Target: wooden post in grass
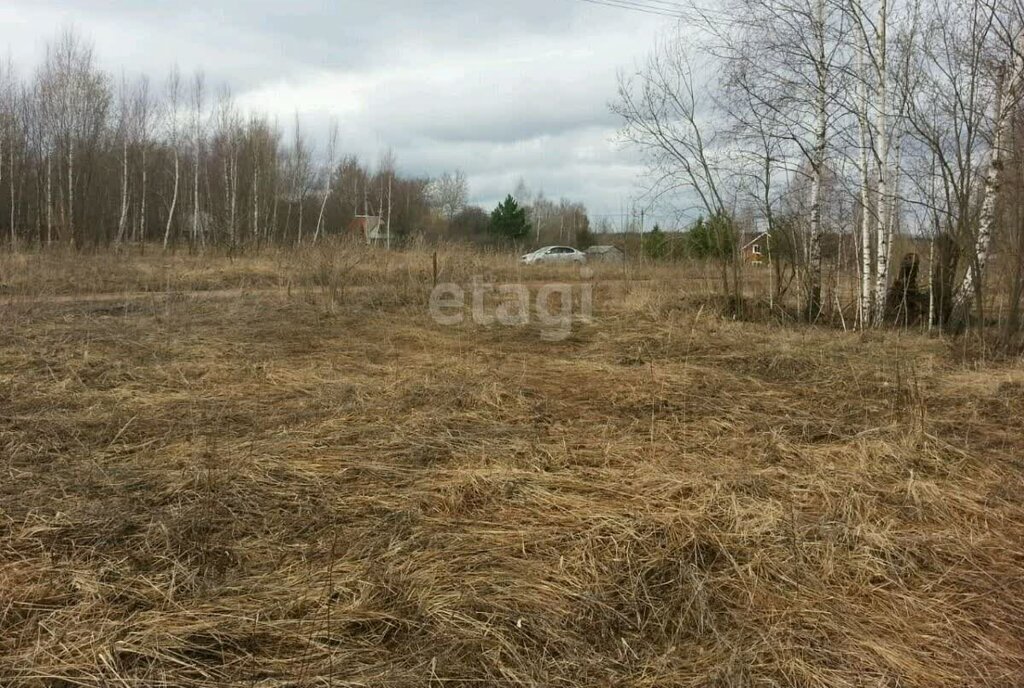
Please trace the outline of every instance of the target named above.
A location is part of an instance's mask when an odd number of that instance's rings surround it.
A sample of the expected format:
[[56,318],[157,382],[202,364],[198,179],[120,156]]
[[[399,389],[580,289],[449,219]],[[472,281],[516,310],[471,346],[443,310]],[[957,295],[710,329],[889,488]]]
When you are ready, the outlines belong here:
[[432,257],[433,275],[433,286],[436,287],[438,283],[438,266],[437,251],[435,250]]

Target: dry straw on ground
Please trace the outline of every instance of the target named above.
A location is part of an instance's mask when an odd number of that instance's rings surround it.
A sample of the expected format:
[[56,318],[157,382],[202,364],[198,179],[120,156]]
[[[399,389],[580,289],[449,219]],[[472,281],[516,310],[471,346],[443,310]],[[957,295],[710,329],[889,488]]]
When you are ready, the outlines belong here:
[[[896,333],[864,336],[820,328],[785,328],[731,321],[701,307],[665,274],[598,274],[597,316],[562,343],[542,340],[535,329],[436,326],[424,306],[432,277],[429,254],[367,257],[327,248],[299,256],[227,260],[148,257],[126,267],[64,264],[35,296],[88,291],[101,273],[108,291],[154,293],[112,300],[25,299],[33,290],[9,271],[0,276],[16,294],[0,310],[0,686],[1019,686],[1024,680],[1024,371],[1017,362],[965,367],[939,339]],[[442,262],[447,278],[464,279],[484,269],[510,279],[520,271],[509,261],[460,253]],[[185,292],[195,287],[236,291],[205,299]],[[25,273],[55,258],[21,258]]]

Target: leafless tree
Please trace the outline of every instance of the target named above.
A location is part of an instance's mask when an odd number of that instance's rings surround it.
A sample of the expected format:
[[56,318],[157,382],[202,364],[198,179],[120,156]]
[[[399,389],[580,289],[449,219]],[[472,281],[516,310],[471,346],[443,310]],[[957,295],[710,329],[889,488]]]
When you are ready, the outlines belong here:
[[323,193],[315,231],[313,239],[314,244],[319,238],[322,230],[325,213],[332,189],[332,176],[334,171],[335,159],[337,154],[338,134],[338,127],[336,122],[332,122],[329,129],[326,160],[326,164],[321,173],[321,183],[323,187]]
[[36,77],[36,96],[39,100],[40,114],[62,161],[64,182],[62,212],[68,240],[75,245],[80,245],[84,237],[77,230],[77,217],[86,218],[87,196],[79,208],[76,204],[76,187],[83,175],[82,169],[90,162],[105,125],[111,97],[107,76],[96,69],[92,47],[69,29],[50,47]]
[[740,92],[748,114],[744,119],[747,124],[759,119],[756,129],[761,129],[762,148],[782,146],[778,157],[787,162],[791,173],[809,177],[808,226],[805,288],[808,319],[816,320],[821,312],[823,212],[828,200],[825,195],[825,178],[835,166],[829,160],[836,157],[834,135],[842,116],[843,72],[850,54],[843,40],[847,28],[844,13],[832,0],[738,0],[729,7],[729,19],[710,21],[707,27],[714,41],[711,51],[725,61],[731,90]]
[[241,119],[229,90],[224,89],[219,98],[215,113],[215,128],[213,133],[211,155],[213,159],[219,161],[221,193],[220,210],[221,225],[227,228],[227,234],[224,238],[232,249],[237,248],[238,241],[239,209],[239,200],[241,183],[240,158],[244,141],[244,131]]
[[138,221],[135,226],[134,239],[137,243],[146,239],[148,202],[148,154],[152,144],[153,131],[159,114],[158,104],[152,94],[148,77],[142,76],[135,86],[133,102],[133,110],[134,138],[138,147],[140,159],[140,179]]
[[[684,194],[696,199],[695,208],[706,213],[715,229],[722,246],[738,246],[733,214],[735,195],[735,171],[730,164],[728,141],[729,123],[715,116],[723,112],[718,102],[719,89],[712,77],[697,76],[708,71],[694,69],[694,62],[705,58],[696,44],[681,34],[656,46],[644,65],[633,74],[620,76],[617,100],[611,108],[622,119],[621,137],[641,150],[649,161],[653,177],[651,197],[657,199],[670,194]],[[724,292],[739,302],[738,250],[731,260],[722,262],[721,273]]]
[[[3,170],[4,154],[8,149],[13,150],[17,115],[15,99],[16,93],[16,87],[12,64],[9,59],[5,62],[0,62],[0,185],[4,180],[4,174]],[[11,221],[9,230],[10,242],[12,249],[16,247],[17,240],[14,223]]]
[[1002,189],[1012,124],[1024,93],[1024,6],[1015,0],[993,0],[982,5],[991,9],[992,23],[991,39],[994,50],[994,90],[991,140],[988,163],[983,180],[982,202],[973,243],[968,252],[969,263],[958,293],[954,310],[954,318],[957,324],[966,322],[972,303],[977,312],[979,327],[984,321],[984,288],[988,259],[998,220],[997,205]]
[[133,117],[135,113],[130,95],[126,78],[122,75],[117,96],[118,117],[117,136],[120,142],[121,154],[121,175],[120,208],[117,227],[116,243],[120,244],[124,241],[127,225],[129,206],[129,149],[134,127]]
[[180,73],[175,66],[169,75],[166,86],[166,98],[167,106],[165,114],[165,126],[167,130],[167,144],[170,148],[173,161],[173,181],[163,240],[163,249],[168,249],[178,200],[180,180],[180,155],[179,151],[180,135],[180,112],[182,89]]
[[465,173],[460,170],[453,172],[445,172],[431,182],[430,191],[432,206],[445,217],[449,223],[467,205],[469,194],[468,182]]
[[191,244],[194,248],[199,242],[206,243],[205,227],[200,228],[200,177],[205,139],[203,124],[205,83],[205,77],[201,71],[197,71],[194,75],[192,82],[191,95],[191,121],[193,156],[193,184]]
[[304,208],[307,195],[313,178],[311,161],[312,157],[312,152],[303,134],[298,112],[294,118],[293,139],[290,163],[290,174],[288,194],[288,209],[286,221],[286,227],[290,226],[290,222],[293,206],[297,207],[297,219],[296,244],[302,244],[304,229]]

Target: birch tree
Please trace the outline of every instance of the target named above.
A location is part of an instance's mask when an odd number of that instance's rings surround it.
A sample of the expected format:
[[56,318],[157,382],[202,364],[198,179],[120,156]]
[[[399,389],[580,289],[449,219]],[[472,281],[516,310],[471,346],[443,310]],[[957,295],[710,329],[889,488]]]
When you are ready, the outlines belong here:
[[978,310],[979,320],[982,321],[983,299],[983,280],[997,219],[996,205],[1001,191],[1007,153],[1006,149],[1012,115],[1017,103],[1022,71],[1019,61],[1016,57],[999,67],[995,102],[994,125],[990,157],[984,178],[982,203],[978,221],[976,238],[970,254],[970,262],[959,290],[957,302],[959,320],[964,321],[972,301]]
[[[704,211],[717,231],[730,234],[719,238],[720,244],[735,246],[735,227],[732,221],[732,204],[726,201],[733,175],[724,161],[727,152],[724,148],[726,124],[713,124],[717,89],[712,80],[697,78],[693,63],[700,53],[694,44],[680,34],[674,39],[658,45],[642,67],[631,75],[620,75],[617,99],[611,108],[622,120],[621,137],[635,146],[647,157],[653,178],[652,192],[655,197],[682,193],[693,199],[692,208]],[[721,274],[724,293],[738,300],[739,296],[736,280],[730,285],[728,263],[721,263]]]
[[922,37],[909,72],[917,75],[916,88],[908,99],[907,120],[910,138],[919,152],[908,159],[911,172],[909,193],[925,206],[931,217],[930,231],[935,249],[931,272],[932,323],[941,328],[949,321],[954,305],[962,248],[973,242],[973,228],[977,221],[979,180],[985,154],[987,133],[991,126],[991,89],[986,88],[988,49],[994,18],[993,12],[980,3],[965,3],[959,0],[932,0],[925,8],[927,18],[922,29]]
[[178,200],[180,180],[180,153],[179,148],[180,128],[181,80],[180,73],[175,66],[169,75],[166,87],[166,98],[167,102],[166,123],[168,142],[173,160],[173,169],[172,188],[163,241],[164,251],[168,248]]
[[[913,90],[910,66],[917,26],[916,4],[903,13],[897,22],[894,0],[878,0],[873,7],[864,0],[849,0],[848,11],[857,57],[853,77],[856,84],[856,95],[852,109],[857,119],[860,151],[857,157],[861,183],[861,275],[860,306],[862,325],[881,326],[885,319],[893,236],[898,222],[899,182],[906,109]],[[896,38],[903,40],[902,53],[893,60]],[[874,226],[874,242],[869,240],[871,232],[869,224]],[[869,196],[874,191],[873,205]]]
[[290,176],[288,194],[288,212],[285,225],[287,230],[290,226],[290,221],[293,205],[297,206],[297,217],[296,245],[300,245],[303,239],[304,229],[304,206],[311,178],[310,169],[311,152],[308,147],[302,129],[298,112],[294,117],[293,140],[290,165]]
[[[393,208],[393,185],[397,164],[393,150],[389,149],[381,155],[378,174],[380,190],[379,217],[384,218],[386,243],[387,250],[391,250],[391,216]],[[387,208],[386,215],[384,201],[386,195]]]
[[323,227],[324,216],[333,187],[332,178],[335,162],[337,148],[338,134],[338,129],[337,122],[331,122],[328,138],[326,163],[321,172],[321,176],[323,187],[323,193],[313,240],[314,244],[318,241]]
[[[5,150],[13,147],[13,134],[15,111],[14,102],[14,87],[13,68],[9,60],[5,62],[0,62],[0,189],[4,180],[3,163]],[[16,244],[15,228],[12,222],[9,235],[11,249],[15,250]]]
[[826,177],[829,173],[832,139],[838,120],[843,114],[841,107],[842,73],[849,56],[842,39],[845,29],[845,16],[831,0],[738,0],[728,5],[727,19],[715,18],[707,21],[707,28],[714,44],[711,51],[726,62],[732,88],[742,90],[750,112],[755,112],[773,127],[772,138],[785,142],[789,149],[785,154],[794,173],[808,176],[808,227],[805,283],[807,318],[815,321],[821,313],[822,271],[822,238],[825,231],[824,220]]
[[206,244],[205,227],[200,229],[200,177],[205,139],[203,129],[203,103],[205,88],[205,79],[202,71],[196,71],[192,81],[191,97],[193,164],[192,226],[191,243],[193,247],[199,242]]
[[997,218],[997,204],[1002,187],[1007,155],[1008,138],[1014,115],[1019,107],[1024,83],[1024,24],[1020,5],[1016,3],[991,5],[993,12],[993,32],[996,54],[994,106],[991,147],[983,184],[983,197],[974,244],[969,254],[970,262],[959,290],[955,308],[955,319],[958,324],[966,322],[972,303],[977,312],[979,325],[984,321],[984,281],[990,248],[996,228]]
[[118,137],[121,149],[121,180],[120,207],[115,244],[121,244],[124,240],[128,219],[129,183],[129,169],[128,156],[131,134],[133,127],[132,121],[134,113],[125,78],[122,74],[118,95]]
[[140,180],[138,220],[134,234],[135,242],[145,241],[147,236],[148,188],[148,153],[152,144],[153,128],[158,115],[158,107],[152,95],[148,77],[142,76],[136,86],[132,105],[134,111],[133,120],[135,127],[135,139],[139,148],[140,162]]
[[871,191],[871,164],[868,152],[872,145],[870,125],[870,101],[867,74],[867,34],[860,31],[855,39],[856,47],[856,89],[853,106],[857,122],[858,144],[857,160],[859,173],[860,235],[859,245],[860,249],[859,299],[858,318],[860,327],[865,330],[874,320],[873,302],[875,265],[872,256],[873,229],[876,223],[875,208],[872,204]]
[[61,156],[64,197],[62,211],[68,239],[74,246],[80,246],[83,238],[76,224],[77,215],[84,215],[84,209],[76,206],[76,185],[81,171],[76,166],[83,162],[78,158],[93,150],[103,130],[110,102],[110,95],[107,76],[95,69],[93,48],[71,31],[66,31],[47,50],[46,56],[37,74],[35,94],[39,99],[40,113]]
[[227,229],[227,243],[232,249],[236,248],[238,240],[238,223],[240,184],[240,158],[243,134],[242,124],[229,90],[223,90],[216,111],[216,128],[213,145],[215,157],[220,163],[222,202],[221,213],[223,224]]

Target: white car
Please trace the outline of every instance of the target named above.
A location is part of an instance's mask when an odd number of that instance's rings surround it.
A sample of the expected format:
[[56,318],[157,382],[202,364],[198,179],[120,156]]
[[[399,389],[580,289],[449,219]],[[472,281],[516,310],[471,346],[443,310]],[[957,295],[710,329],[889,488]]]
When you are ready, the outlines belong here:
[[531,253],[526,254],[521,257],[521,263],[528,265],[547,263],[569,263],[584,264],[587,260],[586,254],[571,247],[559,246],[551,246],[539,249]]

